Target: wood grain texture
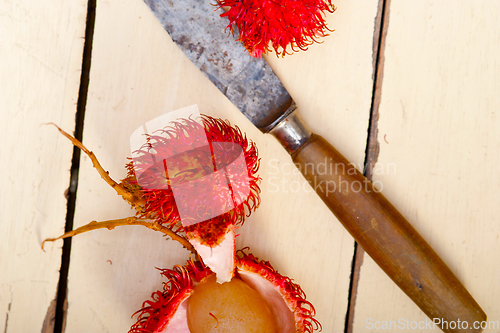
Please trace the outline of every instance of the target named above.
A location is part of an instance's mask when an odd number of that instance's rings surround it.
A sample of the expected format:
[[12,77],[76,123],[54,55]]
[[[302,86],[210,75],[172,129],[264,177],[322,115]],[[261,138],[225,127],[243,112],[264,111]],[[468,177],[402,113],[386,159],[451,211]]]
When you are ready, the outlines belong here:
[[[353,252],[353,240],[294,168],[290,158],[273,137],[261,134],[232,105],[185,57],[167,35],[142,1],[129,0],[125,1],[98,1],[89,90],[83,141],[116,180],[124,177],[131,132],[147,121],[168,111],[196,103],[202,113],[224,118],[241,127],[258,146],[261,155],[262,205],[239,231],[237,247],[250,246],[252,252],[261,259],[268,260],[282,273],[290,276],[303,287],[310,301],[314,304],[325,332],[343,331],[344,327]],[[280,59],[270,55],[270,62],[298,104],[308,124],[332,142],[357,165],[363,163],[372,86],[372,40],[378,1],[338,1],[339,12],[328,16],[330,26],[338,30],[320,44],[312,46],[309,51]],[[98,230],[73,239],[69,274],[67,332],[126,332],[135,320],[129,318],[155,290],[160,289],[162,280],[155,267],[167,268],[185,262],[189,255],[180,245],[163,239],[161,235],[138,227],[116,228],[113,232]],[[94,220],[103,220],[134,215],[127,205],[99,177],[84,157],[81,166],[74,228]]]
[[72,148],[57,132],[54,127],[43,125],[48,122],[54,122],[70,130],[74,129],[82,56],[86,11],[86,1],[61,1],[57,0],[37,1],[1,1],[0,4],[0,127],[0,171],[2,186],[0,193],[0,324],[3,332],[44,332],[44,325],[49,326],[54,314],[54,307],[61,260],[61,244],[50,247],[44,253],[40,247],[42,239],[64,231],[66,208],[65,192],[69,185]]
[[[496,29],[500,16],[500,4],[495,1],[409,1],[391,0],[388,15],[389,20],[384,58],[383,82],[381,90],[380,118],[378,122],[380,153],[374,172],[374,179],[383,185],[383,192],[401,211],[450,267],[467,288],[489,317],[486,332],[500,332],[500,306],[497,299],[500,292],[500,270],[498,266],[500,249],[500,233],[498,207],[500,203],[498,166],[500,159],[500,121],[498,114],[500,103],[500,56],[500,38]],[[385,275],[369,257],[365,257],[361,271],[355,316],[354,332],[402,332],[402,325],[421,325],[410,332],[437,332],[426,324],[424,315]],[[392,329],[381,327],[395,321]]]

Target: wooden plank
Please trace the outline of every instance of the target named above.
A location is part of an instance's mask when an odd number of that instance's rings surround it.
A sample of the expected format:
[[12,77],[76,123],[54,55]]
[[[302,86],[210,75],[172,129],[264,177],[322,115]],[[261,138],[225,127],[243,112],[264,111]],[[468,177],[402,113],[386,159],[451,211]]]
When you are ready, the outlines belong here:
[[[497,299],[500,289],[500,268],[496,264],[500,258],[500,221],[498,215],[500,178],[498,174],[498,165],[500,161],[500,120],[498,116],[500,83],[500,41],[495,27],[500,17],[500,3],[493,1],[390,1],[381,86],[380,118],[378,124],[380,153],[373,177],[383,188],[383,192],[402,212],[444,260],[482,307],[491,322],[485,332],[500,332],[500,306]],[[425,316],[366,255],[361,270],[353,332],[400,332],[407,328],[414,332],[436,332],[432,325],[427,325]]]
[[86,13],[86,1],[61,1],[57,0],[37,1],[0,1],[0,113],[2,117],[0,124],[0,171],[2,182],[0,197],[0,324],[3,332],[48,332],[53,319],[61,259],[61,244],[48,247],[44,253],[40,247],[42,240],[64,231],[67,200],[64,193],[69,186],[72,148],[58,133],[54,127],[42,125],[49,122],[54,122],[70,130],[74,129],[76,106],[79,87]]
[[[124,177],[131,133],[147,121],[166,112],[197,103],[201,112],[228,119],[239,126],[257,143],[261,155],[262,205],[239,232],[237,247],[250,246],[253,253],[261,259],[269,260],[281,273],[291,276],[301,285],[314,305],[325,332],[340,332],[344,327],[353,249],[353,240],[293,168],[290,158],[275,139],[256,130],[234,107],[187,59],[167,35],[142,1],[98,1],[89,93],[83,139],[88,148],[94,151],[104,167],[117,180]],[[294,97],[311,127],[331,141],[356,164],[363,163],[372,87],[372,39],[378,1],[337,1],[338,12],[327,17],[331,26],[337,30],[320,45],[311,46],[309,51],[280,59],[270,56],[271,63]],[[155,267],[169,268],[176,264],[183,264],[189,254],[174,242],[164,240],[161,235],[136,227],[118,228],[112,232],[100,230],[79,236],[73,240],[69,277],[67,331],[110,332],[126,331],[135,321],[129,318],[154,291],[161,288],[162,281]],[[75,222],[75,227],[92,221],[125,217],[135,214],[98,176],[87,159],[83,158],[80,173]],[[360,17],[367,25],[355,24]]]

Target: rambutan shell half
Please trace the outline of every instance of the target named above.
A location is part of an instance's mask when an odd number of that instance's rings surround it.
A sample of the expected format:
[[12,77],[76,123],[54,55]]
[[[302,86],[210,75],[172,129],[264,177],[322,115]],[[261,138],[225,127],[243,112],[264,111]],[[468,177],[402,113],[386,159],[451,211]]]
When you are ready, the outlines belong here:
[[[322,328],[319,322],[313,318],[315,314],[313,306],[308,302],[302,289],[289,278],[278,273],[268,262],[260,261],[253,255],[238,251],[235,261],[236,271],[234,279],[240,279],[261,296],[273,313],[277,327],[277,333],[311,333]],[[153,300],[144,302],[142,310],[138,311],[139,315],[137,323],[133,325],[129,333],[149,332],[158,333],[190,333],[187,315],[187,305],[190,297],[196,290],[197,285],[214,274],[207,266],[200,262],[191,260],[184,266],[177,266],[172,270],[163,270],[161,274],[169,279],[164,285],[164,290],[155,292],[152,296]]]

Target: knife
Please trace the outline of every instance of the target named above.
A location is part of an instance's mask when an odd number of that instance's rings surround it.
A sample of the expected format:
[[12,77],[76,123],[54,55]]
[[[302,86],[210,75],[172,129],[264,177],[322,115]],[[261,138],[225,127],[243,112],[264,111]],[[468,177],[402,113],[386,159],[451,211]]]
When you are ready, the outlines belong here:
[[[274,135],[288,152],[304,176],[324,202],[354,238],[395,283],[410,297],[431,320],[439,319],[443,332],[481,332],[483,329],[472,329],[474,322],[486,321],[486,315],[470,294],[437,254],[390,202],[348,161],[333,147],[320,136],[313,134],[300,118],[296,106],[291,97],[265,60],[251,57],[240,42],[224,33],[229,21],[219,16],[224,12],[212,4],[212,0],[144,0],[173,40],[222,93],[262,132]],[[463,325],[441,325],[446,322],[459,322]]]

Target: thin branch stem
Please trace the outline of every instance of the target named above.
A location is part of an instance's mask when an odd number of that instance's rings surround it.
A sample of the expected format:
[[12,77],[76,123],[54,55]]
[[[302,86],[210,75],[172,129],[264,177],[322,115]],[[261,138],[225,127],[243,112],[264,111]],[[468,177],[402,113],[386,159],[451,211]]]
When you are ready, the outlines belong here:
[[156,222],[146,219],[134,217],[129,217],[125,218],[99,222],[93,221],[83,226],[68,232],[56,238],[48,238],[43,241],[41,246],[43,251],[44,249],[45,242],[52,242],[57,240],[75,236],[82,233],[93,230],[107,228],[105,229],[111,230],[118,226],[141,225],[155,231],[159,231],[165,234],[174,240],[178,241],[181,245],[192,253],[196,253],[196,251],[189,241],[168,228]]
[[91,160],[95,169],[97,170],[103,180],[107,182],[117,193],[119,195],[133,207],[138,211],[143,211],[145,206],[144,200],[140,197],[129,191],[122,185],[116,182],[110,177],[108,172],[103,169],[103,168],[92,151],[88,150],[81,142],[67,133],[54,123],[48,123],[53,125],[67,138],[77,147],[83,151]]
[[[75,230],[69,231],[56,238],[48,238],[42,242],[42,250],[43,250],[45,242],[68,238],[89,231],[104,228],[111,230],[118,226],[135,225],[141,225],[155,231],[159,231],[167,235],[172,239],[178,241],[181,245],[192,253],[196,253],[196,251],[189,241],[172,230],[160,224],[149,219],[134,217],[119,219],[100,222],[94,221]],[[81,142],[69,134],[53,123],[48,123],[54,126],[67,138],[77,147],[85,153],[91,160],[95,169],[97,170],[103,180],[107,183],[126,201],[137,211],[144,212],[145,201],[138,195],[128,190],[121,184],[115,182],[103,168],[92,151],[88,150]]]

